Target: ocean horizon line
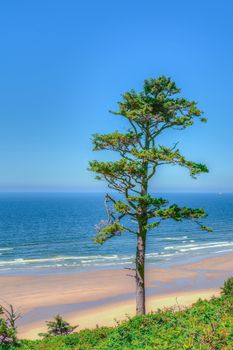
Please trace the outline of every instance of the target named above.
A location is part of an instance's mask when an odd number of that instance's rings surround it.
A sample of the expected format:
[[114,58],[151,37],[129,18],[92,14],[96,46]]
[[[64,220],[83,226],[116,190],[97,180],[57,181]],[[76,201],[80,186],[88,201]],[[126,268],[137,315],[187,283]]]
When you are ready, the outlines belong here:
[[[22,190],[16,190],[8,191],[0,190],[0,195],[3,194],[99,194],[112,193],[117,194],[116,192],[112,191],[79,191],[62,191],[58,191],[48,190],[50,191],[42,190],[32,190],[34,191],[28,190],[30,191]],[[152,194],[214,194],[218,195],[229,194],[233,194],[233,190],[231,191],[155,191],[157,192],[153,191],[149,192]]]

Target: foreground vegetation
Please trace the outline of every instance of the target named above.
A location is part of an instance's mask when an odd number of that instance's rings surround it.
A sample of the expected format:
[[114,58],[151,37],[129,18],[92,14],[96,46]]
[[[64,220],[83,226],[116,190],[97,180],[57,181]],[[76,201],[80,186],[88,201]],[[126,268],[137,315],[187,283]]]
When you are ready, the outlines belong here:
[[48,337],[41,340],[32,341],[24,340],[19,344],[14,346],[2,346],[1,349],[20,350],[97,350],[122,350],[141,349],[148,350],[152,349],[161,350],[177,349],[222,350],[233,350],[233,295],[223,295],[218,298],[213,298],[209,301],[200,300],[191,307],[184,309],[178,308],[178,310],[170,309],[165,309],[143,316],[138,316],[131,318],[116,325],[116,327],[103,327],[92,330],[87,329],[79,332],[63,336]]

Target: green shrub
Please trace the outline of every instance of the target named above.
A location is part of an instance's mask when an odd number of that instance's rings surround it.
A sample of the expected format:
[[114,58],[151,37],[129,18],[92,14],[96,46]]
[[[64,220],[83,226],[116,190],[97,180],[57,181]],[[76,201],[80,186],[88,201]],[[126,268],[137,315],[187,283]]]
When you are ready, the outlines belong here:
[[79,325],[73,326],[72,326],[59,315],[57,315],[54,317],[54,321],[46,321],[46,323],[48,328],[48,332],[46,333],[40,333],[39,336],[48,337],[52,336],[67,335],[72,333],[78,326]]
[[20,315],[16,313],[12,305],[7,305],[7,307],[3,306],[0,305],[0,344],[1,346],[8,345],[17,344],[17,331],[15,323],[16,321],[20,316]]
[[181,309],[177,311],[173,308],[169,308],[142,316],[128,317],[127,320],[120,322],[114,327],[98,327],[95,329],[86,329],[69,335],[53,336],[47,337],[41,340],[32,341],[24,340],[17,346],[11,346],[0,349],[15,350],[233,350],[233,295],[228,296],[222,295],[221,297],[213,298],[209,301],[203,300],[199,300],[189,308]]
[[0,344],[13,344],[17,342],[16,331],[10,326],[9,325],[6,320],[5,320],[1,318],[0,321]]
[[224,285],[221,289],[221,294],[224,295],[233,295],[233,277],[228,278],[224,283]]
[[[173,308],[168,308],[161,310],[142,316],[128,317],[125,321],[117,322],[115,327],[96,327],[96,329],[85,329],[75,333],[69,334],[76,327],[71,326],[58,315],[54,321],[48,322],[49,330],[44,339],[32,341],[24,340],[17,344],[10,344],[0,345],[0,350],[233,350],[233,294],[231,293],[232,279],[228,279],[225,283],[222,289],[222,295],[219,297],[214,297],[210,300],[199,300],[189,308],[179,308],[178,311]],[[59,336],[51,336],[51,335],[63,334]]]

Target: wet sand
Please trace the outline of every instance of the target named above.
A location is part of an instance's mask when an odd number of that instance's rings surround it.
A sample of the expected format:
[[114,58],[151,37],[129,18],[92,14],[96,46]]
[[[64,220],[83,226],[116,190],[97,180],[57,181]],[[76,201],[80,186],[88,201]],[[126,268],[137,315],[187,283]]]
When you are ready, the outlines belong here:
[[[79,329],[90,327],[115,324],[114,319],[120,320],[135,313],[135,304],[134,297],[135,285],[134,278],[127,276],[131,271],[120,269],[102,270],[90,272],[84,272],[42,275],[4,275],[0,276],[0,303],[5,301],[14,305],[21,312],[22,317],[18,323],[19,337],[24,338],[36,338],[38,333],[45,331],[45,321],[60,313],[69,321],[74,324],[79,324]],[[186,265],[178,265],[165,268],[149,267],[146,272],[147,300],[147,312],[167,306],[183,306],[192,304],[199,298],[211,298],[211,296],[219,294],[219,288],[225,279],[233,274],[233,254],[210,258]]]

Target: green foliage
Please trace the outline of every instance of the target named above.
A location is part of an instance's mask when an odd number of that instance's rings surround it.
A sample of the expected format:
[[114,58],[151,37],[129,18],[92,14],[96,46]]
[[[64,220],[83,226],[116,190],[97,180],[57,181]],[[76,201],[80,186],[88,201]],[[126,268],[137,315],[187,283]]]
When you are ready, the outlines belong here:
[[143,125],[149,121],[153,126],[157,126],[158,132],[159,132],[161,128],[176,127],[185,128],[192,125],[195,118],[199,118],[203,123],[207,120],[201,117],[202,111],[197,108],[197,103],[193,101],[189,101],[184,98],[177,96],[181,91],[171,79],[164,76],[154,79],[153,78],[144,81],[144,86],[142,92],[138,93],[132,90],[123,94],[123,101],[119,103],[119,111],[114,113],[123,116],[137,123]]
[[17,330],[15,325],[15,321],[20,317],[16,314],[12,305],[8,305],[8,307],[4,307],[0,305],[0,346],[2,345],[17,344]]
[[[160,145],[157,139],[166,129],[181,130],[193,125],[194,121],[198,119],[202,122],[206,122],[206,118],[202,118],[202,112],[195,101],[190,101],[180,96],[181,91],[170,78],[162,76],[145,80],[142,91],[137,93],[133,90],[127,92],[122,95],[122,100],[118,104],[118,111],[112,113],[127,119],[129,126],[128,132],[124,133],[117,131],[104,135],[94,134],[93,139],[94,151],[105,150],[115,151],[120,155],[120,159],[116,161],[102,161],[94,160],[89,163],[89,170],[97,174],[96,179],[106,181],[111,189],[118,191],[124,198],[119,202],[110,197],[111,207],[107,207],[108,215],[107,225],[102,225],[102,234],[98,226],[96,242],[100,244],[124,231],[141,235],[140,230],[145,234],[148,229],[156,229],[163,220],[168,219],[179,221],[186,219],[195,221],[201,229],[210,232],[209,228],[197,221],[206,217],[203,209],[180,208],[176,205],[169,205],[165,199],[149,196],[148,189],[152,178],[156,173],[158,167],[165,165],[176,165],[186,168],[193,179],[199,174],[208,172],[206,165],[188,160],[175,145],[168,147],[164,145]],[[124,216],[136,225],[128,227],[126,220],[119,227],[119,223]]]
[[95,240],[96,243],[102,244],[107,240],[112,237],[125,231],[124,227],[117,222],[114,222],[114,223],[110,225],[106,225],[103,229],[101,229],[99,233],[96,235]]
[[89,170],[93,171],[101,175],[103,179],[105,178],[112,177],[112,183],[114,180],[114,178],[122,176],[122,181],[126,174],[129,176],[135,176],[137,177],[141,175],[143,171],[142,162],[138,161],[131,162],[125,159],[121,159],[120,161],[112,162],[104,162],[94,161],[90,162],[90,166]]
[[188,169],[190,173],[190,176],[195,178],[196,175],[202,172],[208,172],[207,167],[203,164],[197,163],[190,161],[186,160],[184,156],[181,155],[179,149],[175,149],[174,151],[170,148],[165,147],[160,145],[156,148],[154,146],[147,150],[143,150],[139,151],[135,148],[132,148],[131,152],[136,158],[141,160],[145,162],[146,161],[156,165],[156,166],[168,164],[175,165],[179,165]]
[[223,295],[227,295],[225,296],[229,295],[233,296],[233,277],[228,278],[224,283],[224,285],[221,289],[221,294]]
[[131,207],[127,204],[121,201],[117,201],[114,205],[114,208],[117,212],[127,214],[125,213],[129,212],[130,208]]
[[66,335],[67,335],[73,332],[78,326],[71,326],[68,322],[63,319],[61,315],[60,316],[59,314],[55,316],[53,321],[46,321],[48,332],[46,333],[41,333],[38,335],[45,337],[45,338],[53,336]]
[[128,149],[130,148],[128,147],[135,147],[135,146],[138,142],[141,136],[142,135],[136,135],[132,132],[124,134],[120,133],[117,131],[114,132],[110,134],[104,135],[95,134],[93,138],[93,143],[95,152],[96,151],[105,149],[112,150],[118,150],[120,146],[123,152]]
[[164,209],[155,211],[155,215],[161,217],[162,219],[166,219],[168,218],[172,219],[176,221],[181,221],[184,219],[197,219],[206,217],[207,215],[202,208],[194,209],[189,208],[185,207],[179,207],[175,204],[165,209]]
[[2,347],[2,349],[15,350],[107,350],[168,350],[232,350],[233,338],[233,295],[216,298],[212,298],[210,301],[200,300],[191,307],[184,309],[181,307],[177,310],[170,308],[162,310],[143,316],[137,316],[122,322],[118,322],[116,327],[101,327],[91,330],[87,329],[71,335],[46,338],[42,340],[32,341],[23,340],[19,346]]
[[4,319],[1,319],[0,317],[0,344],[13,344],[17,342],[16,330],[10,326],[8,322]]

